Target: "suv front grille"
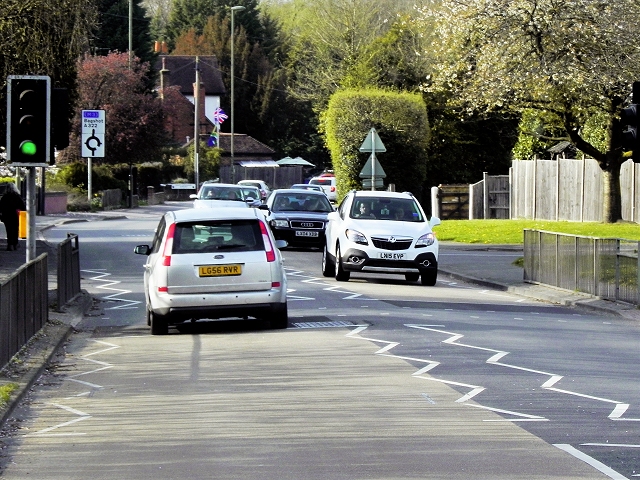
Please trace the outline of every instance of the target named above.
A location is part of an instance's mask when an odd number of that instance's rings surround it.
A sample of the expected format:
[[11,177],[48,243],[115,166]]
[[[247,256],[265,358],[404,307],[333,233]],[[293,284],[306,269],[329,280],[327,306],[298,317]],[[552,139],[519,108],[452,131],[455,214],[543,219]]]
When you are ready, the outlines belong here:
[[[372,241],[375,247],[386,250],[404,250],[409,249],[411,245],[413,240],[410,238],[399,238],[391,236],[389,237],[372,237]],[[391,241],[392,238],[396,241]]]
[[299,229],[324,229],[324,222],[315,221],[293,220],[291,220],[291,227]]

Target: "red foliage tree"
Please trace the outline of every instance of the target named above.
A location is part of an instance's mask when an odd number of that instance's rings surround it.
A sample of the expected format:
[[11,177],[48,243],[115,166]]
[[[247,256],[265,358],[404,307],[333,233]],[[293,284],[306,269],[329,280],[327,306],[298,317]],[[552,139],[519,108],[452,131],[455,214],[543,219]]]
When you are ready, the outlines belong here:
[[78,89],[79,99],[76,115],[73,120],[70,144],[58,157],[58,163],[64,163],[79,160],[81,153],[81,110],[105,110],[106,125],[105,142],[105,157],[94,160],[110,164],[123,163],[132,164],[161,159],[161,149],[167,141],[164,131],[161,103],[154,93],[148,90],[150,69],[149,64],[140,62],[138,58],[133,57],[129,66],[129,55],[125,53],[111,53],[106,56],[87,56],[81,60],[78,69]]

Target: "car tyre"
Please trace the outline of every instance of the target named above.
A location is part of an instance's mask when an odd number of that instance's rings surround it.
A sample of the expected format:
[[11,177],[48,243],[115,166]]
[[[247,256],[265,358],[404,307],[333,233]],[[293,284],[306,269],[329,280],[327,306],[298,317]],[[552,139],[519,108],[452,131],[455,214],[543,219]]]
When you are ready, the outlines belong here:
[[437,269],[433,269],[422,273],[421,276],[421,284],[425,286],[433,286],[436,284],[437,276]]
[[273,328],[278,329],[286,329],[288,326],[288,310],[287,303],[284,303],[275,308],[272,315],[271,320],[271,324]]
[[348,272],[343,269],[342,260],[339,244],[336,248],[335,273],[335,277],[336,281],[348,281],[350,278],[350,272]]
[[146,307],[146,318],[147,326],[151,327],[151,312],[148,305]]
[[149,310],[149,319],[151,330],[151,335],[168,335],[168,323],[166,319],[162,316],[156,314]]
[[324,277],[330,277],[334,275],[335,269],[335,265],[329,257],[328,250],[325,243],[323,250],[322,263],[322,273]]
[[411,282],[416,282],[420,278],[420,274],[418,273],[405,273],[405,277],[406,281]]

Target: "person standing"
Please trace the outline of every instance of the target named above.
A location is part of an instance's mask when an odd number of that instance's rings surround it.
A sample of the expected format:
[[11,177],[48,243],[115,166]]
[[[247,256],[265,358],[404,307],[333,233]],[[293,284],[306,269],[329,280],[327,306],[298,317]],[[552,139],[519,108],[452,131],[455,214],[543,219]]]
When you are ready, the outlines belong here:
[[9,186],[8,190],[0,199],[0,214],[5,227],[7,238],[7,250],[9,251],[18,249],[19,212],[26,209],[25,204],[15,184],[11,183]]

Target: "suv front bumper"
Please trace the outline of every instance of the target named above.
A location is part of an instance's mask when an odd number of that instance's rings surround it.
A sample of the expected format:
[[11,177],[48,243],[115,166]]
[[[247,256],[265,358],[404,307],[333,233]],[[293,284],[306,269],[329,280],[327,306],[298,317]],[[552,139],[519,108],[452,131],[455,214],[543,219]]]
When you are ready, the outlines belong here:
[[359,249],[351,248],[342,254],[342,266],[345,271],[358,272],[400,274],[422,272],[437,270],[437,260],[434,253],[430,251],[426,251],[418,254],[414,259],[399,260],[393,259],[371,258],[367,252]]

